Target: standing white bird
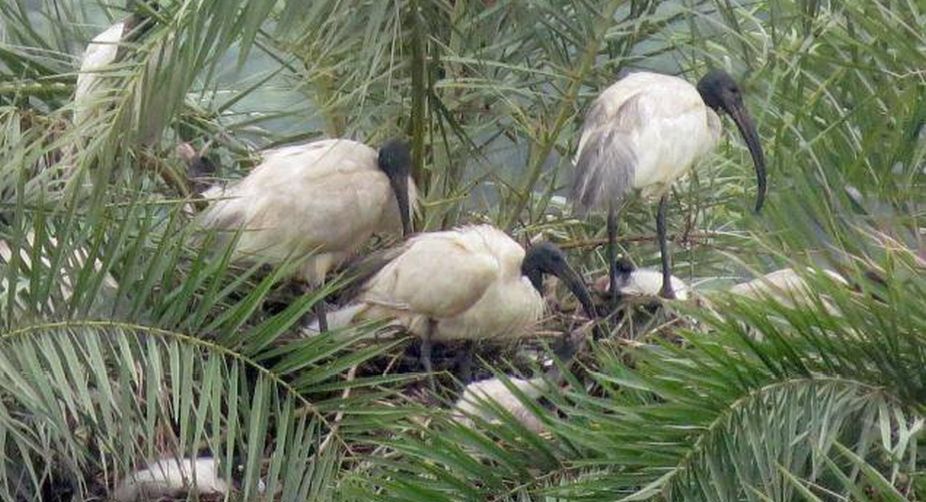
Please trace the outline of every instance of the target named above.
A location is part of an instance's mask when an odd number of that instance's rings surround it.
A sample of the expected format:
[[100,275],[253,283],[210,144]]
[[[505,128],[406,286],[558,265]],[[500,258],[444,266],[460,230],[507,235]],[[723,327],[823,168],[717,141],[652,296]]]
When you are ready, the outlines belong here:
[[531,335],[543,315],[545,304],[542,295],[544,273],[558,276],[578,299],[589,318],[594,319],[594,309],[588,292],[581,278],[569,265],[563,252],[553,244],[544,241],[526,250],[501,230],[489,225],[478,225],[447,231],[419,234],[405,243],[397,256],[366,282],[355,303],[332,314],[332,327],[342,326],[357,319],[374,319],[391,318],[422,339],[421,360],[425,370],[431,372],[430,352],[432,341],[462,340],[508,340]]
[[[223,189],[211,190],[202,195],[216,201],[201,215],[201,223],[205,228],[241,232],[235,245],[235,258],[255,262],[277,264],[291,258],[307,257],[297,272],[299,278],[312,288],[323,284],[326,274],[351,256],[376,233],[411,233],[410,221],[417,197],[416,186],[409,175],[411,162],[408,144],[397,140],[388,141],[378,151],[361,143],[344,139],[329,139],[264,151],[262,163],[243,179]],[[322,329],[326,329],[323,302],[317,302],[317,311]]]
[[575,160],[576,171],[572,195],[577,209],[581,214],[596,206],[603,206],[607,211],[608,256],[611,290],[617,290],[616,249],[617,215],[628,193],[633,189],[642,189],[644,197],[656,196],[660,197],[657,224],[663,271],[662,297],[672,298],[671,273],[667,247],[665,217],[668,191],[672,183],[715,147],[721,134],[721,124],[717,112],[722,111],[730,115],[739,129],[752,155],[758,180],[756,212],[762,208],[766,190],[766,180],[764,156],[752,120],[745,108],[739,87],[727,73],[713,69],[697,83],[696,87],[677,77],[647,72],[632,73],[606,89],[595,101],[586,115]]

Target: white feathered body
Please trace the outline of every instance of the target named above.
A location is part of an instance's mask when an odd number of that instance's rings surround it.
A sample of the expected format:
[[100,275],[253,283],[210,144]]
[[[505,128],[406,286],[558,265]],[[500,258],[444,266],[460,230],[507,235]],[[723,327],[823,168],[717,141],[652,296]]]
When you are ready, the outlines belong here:
[[[93,117],[96,111],[106,107],[107,99],[119,91],[106,84],[107,72],[115,61],[120,46],[124,41],[126,23],[122,21],[112,25],[92,39],[82,56],[75,89],[73,123],[78,127],[82,127],[89,118]],[[162,100],[155,94],[152,100],[135,110],[136,122],[139,126],[138,137],[142,144],[154,144],[159,138],[161,132],[167,121],[167,111]],[[148,79],[152,78],[166,51],[164,47],[172,47],[169,41],[166,45],[159,44],[153,49],[148,61],[146,69]]]
[[96,36],[87,47],[82,58],[75,89],[75,110],[74,123],[79,124],[83,121],[92,105],[89,101],[95,90],[99,87],[103,77],[99,72],[107,67],[115,60],[125,27],[124,22],[117,22]]
[[[258,262],[279,263],[290,257],[297,259],[310,255],[300,269],[300,277],[311,285],[321,284],[327,272],[351,256],[375,233],[401,234],[401,220],[396,199],[387,176],[378,166],[376,150],[358,142],[342,139],[332,139],[285,147],[264,152],[263,161],[245,178],[225,188],[209,191],[203,196],[215,200],[202,216],[203,227],[242,233],[235,249],[236,258]],[[414,209],[417,192],[413,181],[409,180],[410,212]]]
[[[794,308],[796,303],[810,302],[811,287],[804,278],[791,268],[784,268],[747,282],[734,285],[728,291],[733,294],[755,299],[771,298],[782,304]],[[824,269],[821,271],[834,281],[848,286],[848,282],[839,274],[831,270]],[[831,305],[824,299],[827,309],[833,311]],[[808,269],[808,273],[814,273],[813,269]]]
[[[662,286],[662,275],[661,271],[650,269],[636,269],[629,273],[618,275],[618,286],[621,294],[630,297],[658,297]],[[677,277],[671,275],[670,282],[677,299],[683,301],[689,298],[690,286]],[[609,291],[610,286],[607,275],[596,282],[596,288],[602,291]]]
[[229,486],[219,475],[218,463],[212,457],[201,457],[194,459],[187,458],[179,459],[173,458],[165,459],[149,464],[146,468],[130,474],[119,483],[112,494],[114,500],[121,502],[129,502],[145,500],[158,500],[165,497],[175,497],[195,489],[198,495],[223,495],[229,493]]
[[[497,412],[493,409],[493,405],[506,411],[529,430],[538,433],[544,430],[542,423],[517,395],[509,389],[500,378],[492,378],[468,384],[462,396],[455,403],[453,412],[454,418],[457,422],[468,427],[472,428],[474,424],[473,417],[477,417],[488,423],[497,423],[499,419]],[[510,378],[508,382],[529,400],[535,400],[540,397],[548,384],[543,378],[528,379]]]
[[[613,170],[631,170],[632,188],[641,189],[645,197],[659,196],[698,161],[715,147],[721,134],[721,123],[717,114],[706,105],[695,87],[681,78],[657,73],[640,72],[630,74],[603,91],[591,107],[585,121],[576,156],[577,163],[585,148],[605,148],[588,169]],[[607,192],[619,189],[603,181],[615,175],[611,172],[600,177],[590,173],[583,178],[596,186],[582,186],[578,192],[591,191],[592,197],[584,199],[596,204],[606,203],[612,197],[624,195]],[[631,188],[620,186],[621,191]]]
[[416,335],[426,336],[429,332],[432,340],[503,339],[530,336],[544,313],[544,300],[520,270],[526,252],[520,245],[499,229],[488,225],[482,225],[418,235],[407,242],[402,253],[368,281],[356,304],[341,311],[349,314],[341,317],[336,311],[328,320],[331,327],[357,319],[392,318]]

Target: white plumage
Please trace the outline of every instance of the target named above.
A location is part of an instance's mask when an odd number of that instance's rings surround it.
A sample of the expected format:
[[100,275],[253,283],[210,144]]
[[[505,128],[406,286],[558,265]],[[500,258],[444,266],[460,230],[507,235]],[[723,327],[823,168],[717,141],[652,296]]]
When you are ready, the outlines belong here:
[[[146,20],[139,14],[133,14],[125,21],[117,22],[93,38],[82,56],[75,89],[73,124],[79,128],[87,127],[87,121],[109,106],[109,100],[124,90],[113,88],[112,83],[107,84],[107,72],[114,71],[111,67],[116,60],[120,47],[125,45],[127,34],[126,30],[137,30],[140,23],[153,21]],[[155,93],[149,102],[135,104],[141,107],[134,110],[134,121],[138,128],[136,137],[142,144],[149,145],[156,143],[168,119],[165,100]],[[153,77],[167,50],[172,44],[168,38],[168,44],[158,44],[152,48],[145,69],[149,80]]]
[[101,73],[115,60],[125,27],[125,22],[117,22],[96,36],[87,47],[82,58],[76,84],[74,100],[75,102],[74,123],[80,125],[85,121],[94,107],[99,105],[93,101],[99,100],[105,96],[105,87],[101,85],[105,75]]
[[[662,286],[663,277],[661,271],[650,269],[635,269],[629,272],[618,274],[618,289],[623,297],[658,297]],[[671,276],[671,286],[678,300],[688,300],[690,288],[684,281],[675,276]],[[598,290],[606,292],[610,291],[607,277],[602,277],[595,285]]]
[[[202,215],[201,223],[205,227],[233,232],[243,230],[235,248],[236,258],[258,262],[279,263],[290,257],[297,259],[312,254],[302,265],[297,275],[311,285],[321,284],[326,274],[353,254],[375,233],[402,233],[402,224],[397,199],[387,174],[378,163],[377,151],[361,143],[344,139],[330,139],[265,151],[262,162],[247,177],[225,188],[216,188],[202,195],[215,201]],[[409,212],[413,211],[417,194],[415,184],[406,174],[409,205]]]
[[[523,401],[498,378],[493,378],[467,384],[462,396],[456,402],[453,409],[453,418],[460,424],[470,428],[474,427],[474,416],[487,423],[494,424],[500,422],[498,414],[494,406],[503,410],[510,414],[527,429],[536,433],[544,432],[545,428],[542,423]],[[535,400],[541,396],[549,384],[546,379],[540,377],[532,379],[509,378],[509,384],[518,390],[527,400]]]
[[615,198],[619,203],[631,188],[643,190],[644,196],[660,196],[699,159],[714,148],[720,138],[721,126],[718,115],[705,104],[697,89],[685,80],[673,76],[643,72],[628,75],[602,92],[592,105],[584,124],[575,159],[576,166],[586,166],[587,172],[578,177],[577,192],[581,195],[578,200],[585,207],[606,204]]
[[114,500],[121,502],[131,502],[145,500],[156,500],[167,497],[178,497],[194,489],[198,495],[227,495],[230,488],[228,483],[219,477],[220,469],[215,459],[210,457],[203,457],[194,459],[187,458],[179,459],[173,458],[161,460],[148,465],[147,468],[137,471],[125,477],[117,486],[112,495]]
[[729,75],[719,70],[710,71],[695,87],[679,77],[647,72],[632,73],[606,89],[594,102],[586,115],[574,162],[577,168],[572,190],[576,208],[581,214],[596,206],[607,210],[608,259],[612,264],[609,280],[616,289],[616,271],[613,267],[616,256],[617,215],[628,194],[635,189],[641,189],[645,198],[659,197],[657,228],[662,259],[663,284],[660,293],[669,298],[673,296],[666,239],[666,221],[667,193],[672,184],[715,147],[721,135],[721,123],[717,111],[722,110],[732,117],[744,138],[754,160],[759,187],[756,204],[756,212],[762,207],[765,191],[764,157],[751,119],[745,109],[739,88]]
[[[389,317],[419,336],[429,335],[432,340],[454,340],[521,337],[531,335],[535,324],[542,318],[545,302],[522,271],[525,250],[500,229],[487,225],[479,225],[449,231],[420,234],[407,242],[402,253],[388,264],[367,283],[355,304],[332,314],[331,326],[335,327],[359,318],[372,319]],[[429,321],[436,323],[429,333]],[[348,316],[340,316],[338,312],[348,312]]]
[[[753,299],[761,299],[770,298],[793,309],[799,305],[808,305],[812,303],[812,286],[808,284],[806,280],[792,268],[784,268],[747,282],[734,285],[728,291],[733,294]],[[849,287],[848,281],[839,274],[831,270],[821,269],[820,271],[833,281]],[[824,297],[823,302],[828,311],[835,313],[835,309]],[[819,273],[813,269],[808,268],[806,273],[811,275]]]

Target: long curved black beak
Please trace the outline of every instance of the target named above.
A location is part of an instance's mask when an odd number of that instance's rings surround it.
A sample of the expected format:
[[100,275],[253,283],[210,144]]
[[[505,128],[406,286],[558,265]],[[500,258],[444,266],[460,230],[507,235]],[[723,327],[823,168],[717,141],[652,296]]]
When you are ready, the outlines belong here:
[[390,184],[397,200],[402,225],[403,239],[412,233],[408,185],[409,181],[408,176],[400,176],[394,177],[390,176]]
[[766,168],[763,151],[753,122],[743,103],[741,101],[737,103],[725,103],[724,107],[736,124],[749,150],[755,165],[757,180],[757,196],[755,208],[756,213],[760,212],[765,200],[767,188]]
[[[564,264],[561,270],[557,271],[556,275],[576,297],[582,306],[588,318],[593,322],[597,321],[597,313],[589,293],[585,284],[577,272],[568,264]],[[596,337],[601,337],[600,328],[596,323],[594,327]]]

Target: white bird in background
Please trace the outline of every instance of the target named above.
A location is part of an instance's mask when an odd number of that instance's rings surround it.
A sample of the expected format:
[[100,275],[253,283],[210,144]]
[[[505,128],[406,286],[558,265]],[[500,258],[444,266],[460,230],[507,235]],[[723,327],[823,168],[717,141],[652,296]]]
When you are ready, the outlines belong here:
[[[201,214],[201,225],[206,228],[241,233],[235,244],[235,258],[260,263],[278,264],[290,258],[305,258],[296,274],[311,288],[323,284],[327,273],[350,257],[376,233],[400,233],[405,236],[411,232],[411,214],[416,205],[417,189],[409,174],[411,162],[408,144],[397,140],[388,141],[378,151],[361,143],[344,139],[329,139],[280,148],[263,152],[263,161],[245,178],[223,189],[209,191],[203,195],[215,201]],[[316,309],[322,330],[326,329],[324,302],[318,301]]]
[[417,235],[405,243],[397,256],[366,282],[355,303],[331,314],[331,327],[339,327],[359,319],[392,319],[422,339],[421,360],[425,370],[431,372],[431,341],[466,340],[508,340],[532,335],[544,312],[545,303],[542,297],[544,274],[556,275],[574,293],[591,320],[595,315],[589,294],[581,278],[569,265],[560,249],[548,242],[537,243],[527,251],[501,230],[487,224]]
[[[812,287],[798,272],[791,268],[785,268],[770,273],[750,281],[734,285],[727,291],[735,295],[753,299],[762,299],[769,298],[789,308],[794,308],[799,305],[813,305]],[[834,271],[822,268],[819,272],[808,267],[806,275],[811,276],[821,273],[831,280],[847,287],[851,287],[850,283],[841,275]],[[836,308],[825,298],[820,298],[825,308],[832,314],[837,312]]]
[[[154,26],[154,18],[150,14],[158,10],[158,4],[149,0],[140,2],[129,0],[128,9],[132,12],[125,20],[115,23],[93,38],[82,56],[75,89],[73,124],[79,128],[85,127],[88,120],[102,108],[115,90],[105,84],[107,71],[113,71],[112,67],[127,43],[138,40]],[[166,112],[163,106],[156,102],[146,105],[138,136],[142,144],[152,144],[157,141],[166,121]],[[162,50],[156,48],[157,56],[149,59],[148,68],[152,72],[160,63]]]
[[617,216],[628,193],[633,189],[642,189],[644,197],[660,197],[657,224],[657,230],[662,258],[662,297],[672,298],[671,272],[666,240],[665,217],[668,191],[672,183],[715,147],[721,135],[721,123],[717,113],[723,111],[730,115],[739,129],[750,151],[755,165],[758,182],[756,213],[762,208],[766,190],[766,180],[764,156],[752,121],[745,108],[739,87],[729,75],[719,70],[712,70],[698,82],[696,87],[677,77],[647,72],[632,73],[606,89],[594,102],[586,115],[575,159],[576,171],[573,188],[574,204],[581,214],[595,206],[607,209],[608,255],[611,289],[615,291],[618,278],[616,252]]
[[[228,495],[237,481],[233,476],[241,472],[237,465],[232,470],[233,478],[231,482],[223,479],[221,466],[217,460],[211,457],[200,457],[198,458],[166,458],[150,464],[145,468],[128,475],[115,487],[111,497],[118,502],[130,502],[146,500],[158,500],[169,498],[185,497],[188,493],[193,492],[200,496],[207,495]],[[258,480],[257,493],[263,493],[265,486],[263,480]]]

